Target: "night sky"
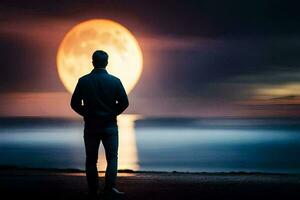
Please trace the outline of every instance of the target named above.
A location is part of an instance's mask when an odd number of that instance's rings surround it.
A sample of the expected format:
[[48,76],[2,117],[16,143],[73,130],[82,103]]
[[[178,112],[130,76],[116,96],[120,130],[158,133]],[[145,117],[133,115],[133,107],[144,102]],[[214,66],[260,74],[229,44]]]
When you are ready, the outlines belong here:
[[100,1],[75,1],[3,0],[0,6],[0,49],[2,62],[0,70],[0,90],[1,96],[0,116],[71,116],[75,115],[69,109],[69,96],[58,77],[56,65],[56,57],[57,49],[64,35],[75,25],[83,21],[95,18],[104,18],[116,21],[128,28],[136,37],[142,49],[144,57],[144,70],[139,82],[129,96],[131,104],[127,112],[155,116],[278,116],[299,116],[300,92],[300,21],[299,6],[293,1],[265,1],[261,0],[229,1],[210,0],[206,1],[137,1],[112,0]]

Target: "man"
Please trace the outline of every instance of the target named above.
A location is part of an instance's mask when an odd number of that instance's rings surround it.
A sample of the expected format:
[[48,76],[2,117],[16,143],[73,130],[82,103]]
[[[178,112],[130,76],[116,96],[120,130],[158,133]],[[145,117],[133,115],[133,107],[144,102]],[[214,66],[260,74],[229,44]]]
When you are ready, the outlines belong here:
[[99,186],[98,177],[97,163],[98,155],[98,151],[101,140],[105,150],[107,165],[105,176],[105,180],[104,195],[122,196],[124,193],[118,191],[115,187],[117,173],[118,151],[118,130],[116,117],[124,111],[128,106],[128,99],[125,91],[120,79],[108,73],[105,69],[108,63],[108,53],[98,50],[93,53],[92,57],[94,69],[88,74],[80,78],[77,84],[71,100],[71,108],[83,117],[85,122],[84,131],[84,139],[86,154],[86,174],[89,191],[89,196],[93,199],[97,198],[98,184]]

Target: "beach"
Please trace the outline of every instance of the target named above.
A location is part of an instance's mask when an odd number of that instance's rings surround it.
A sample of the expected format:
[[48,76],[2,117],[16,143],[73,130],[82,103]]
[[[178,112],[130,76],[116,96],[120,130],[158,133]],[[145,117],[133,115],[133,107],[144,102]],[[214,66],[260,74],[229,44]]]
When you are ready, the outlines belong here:
[[[299,199],[300,195],[299,191],[300,187],[300,174],[278,174],[256,173],[191,173],[169,172],[137,172],[126,170],[118,172],[117,186],[119,190],[126,192],[126,199],[135,200],[188,199],[280,199]],[[79,170],[42,169],[18,168],[4,167],[0,169],[0,185],[1,195],[5,199],[76,199],[80,200],[87,199],[87,187],[84,172]],[[102,187],[104,173],[101,171],[99,180]]]

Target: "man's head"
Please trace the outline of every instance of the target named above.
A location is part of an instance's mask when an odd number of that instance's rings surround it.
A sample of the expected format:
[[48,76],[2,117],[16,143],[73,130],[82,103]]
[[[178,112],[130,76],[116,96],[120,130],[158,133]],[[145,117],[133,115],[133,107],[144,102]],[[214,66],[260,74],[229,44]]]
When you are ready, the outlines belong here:
[[105,51],[99,50],[98,50],[94,52],[92,56],[93,64],[95,68],[105,68],[107,66],[108,62],[108,55]]

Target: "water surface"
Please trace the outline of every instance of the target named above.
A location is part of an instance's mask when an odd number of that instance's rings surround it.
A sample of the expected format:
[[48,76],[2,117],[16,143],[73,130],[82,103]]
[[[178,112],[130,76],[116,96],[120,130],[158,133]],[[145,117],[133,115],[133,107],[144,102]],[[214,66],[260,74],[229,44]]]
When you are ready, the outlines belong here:
[[[154,171],[178,171],[201,172],[226,172],[233,171],[300,173],[300,138],[298,122],[286,123],[291,121],[271,120],[242,120],[232,119],[228,120],[222,119],[217,120],[185,119],[145,119],[127,115],[119,119],[120,146],[119,151],[119,169],[126,169]],[[71,168],[84,169],[84,161],[85,161],[82,130],[83,126],[82,122],[76,120],[30,119],[12,119],[1,120],[0,127],[0,165],[11,165],[24,167],[53,168]],[[98,169],[103,170],[106,165],[102,146],[100,147]]]

